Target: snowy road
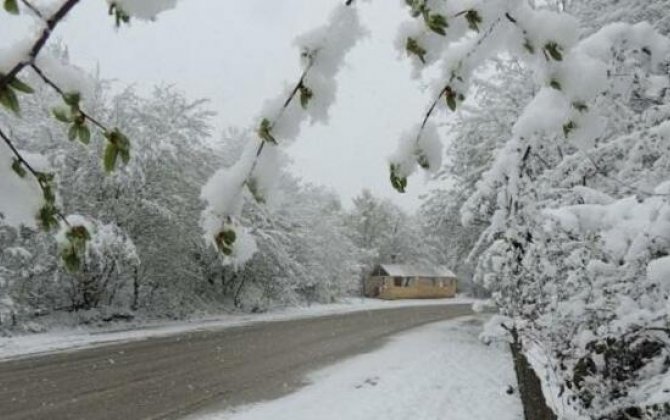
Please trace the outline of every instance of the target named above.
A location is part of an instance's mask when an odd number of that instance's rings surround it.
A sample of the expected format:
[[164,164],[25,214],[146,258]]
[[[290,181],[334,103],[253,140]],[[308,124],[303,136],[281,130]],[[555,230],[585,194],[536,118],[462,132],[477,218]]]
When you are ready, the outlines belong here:
[[176,418],[214,404],[222,408],[278,397],[297,387],[308,372],[353,355],[372,350],[385,342],[385,338],[404,330],[434,321],[452,318],[471,313],[470,305],[437,305],[387,309],[313,318],[257,324],[214,331],[197,331],[183,334],[0,363],[0,411],[3,419],[113,419]]
[[[353,357],[309,374],[306,379],[311,384],[279,399],[216,411],[210,408],[210,413],[199,413],[188,420],[435,420],[523,420],[523,409],[518,395],[515,373],[508,345],[504,342],[494,342],[487,346],[478,339],[483,323],[489,317],[480,315],[432,323],[394,336],[380,349]],[[514,390],[510,395],[507,390],[511,385]]]

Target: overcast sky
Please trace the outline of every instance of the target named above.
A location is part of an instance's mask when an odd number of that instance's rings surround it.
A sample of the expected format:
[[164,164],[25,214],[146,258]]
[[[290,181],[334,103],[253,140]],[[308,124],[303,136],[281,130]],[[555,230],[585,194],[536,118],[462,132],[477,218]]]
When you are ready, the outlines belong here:
[[[135,83],[141,90],[148,91],[153,84],[172,83],[192,98],[207,97],[218,114],[214,122],[218,133],[227,126],[247,127],[258,123],[254,120],[265,98],[276,96],[284,83],[293,84],[299,75],[298,50],[293,44],[294,37],[322,23],[333,6],[342,0],[181,0],[177,7],[160,15],[156,22],[133,21],[131,26],[116,30],[103,0],[90,0],[81,2],[52,38],[61,40],[68,46],[72,63],[87,69],[94,69],[98,64],[103,77],[116,80],[118,86]],[[339,89],[329,124],[306,127],[297,142],[290,146],[289,153],[294,160],[291,170],[305,180],[334,188],[346,204],[365,187],[378,195],[390,198],[405,209],[416,209],[420,195],[436,183],[426,184],[423,175],[417,174],[410,179],[408,193],[402,195],[392,189],[388,180],[387,157],[395,148],[400,132],[419,122],[429,100],[418,83],[410,78],[407,60],[399,56],[393,47],[396,27],[406,13],[399,0],[358,4],[370,35],[348,55],[346,68],[338,75]],[[26,34],[27,20],[0,13],[0,48]]]

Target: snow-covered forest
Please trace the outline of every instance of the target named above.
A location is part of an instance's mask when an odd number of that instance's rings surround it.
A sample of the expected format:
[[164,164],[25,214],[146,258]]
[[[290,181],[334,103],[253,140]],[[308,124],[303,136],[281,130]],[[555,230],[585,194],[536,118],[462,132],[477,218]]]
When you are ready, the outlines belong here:
[[[661,0],[404,0],[386,5],[408,12],[394,39],[387,40],[410,65],[415,83],[432,97],[423,110],[407,109],[419,118],[387,151],[390,184],[402,195],[427,178],[432,187],[414,213],[366,189],[348,204],[330,189],[304,181],[287,169],[291,158],[287,148],[309,124],[329,125],[329,113],[341,90],[337,76],[368,31],[361,18],[369,5],[359,0],[341,0],[315,29],[295,36],[302,73],[286,75],[285,90],[269,93],[255,120],[216,130],[216,112],[207,98],[195,98],[173,85],[157,84],[148,95],[130,86],[115,90],[95,72],[82,71],[67,49],[67,40],[46,42],[78,1],[37,2],[4,0],[4,13],[34,16],[35,36],[0,52],[0,306],[0,331],[35,331],[57,324],[97,323],[133,318],[181,318],[225,308],[256,312],[278,305],[330,302],[361,293],[362,280],[378,262],[443,263],[457,271],[464,292],[489,296],[499,313],[491,319],[481,338],[503,337],[518,344],[542,380],[548,405],[562,418],[627,419],[670,419],[670,17],[670,2]],[[108,0],[110,23],[121,31],[135,20],[159,19],[164,9],[189,7],[188,2]],[[403,107],[395,97],[388,106]]]
[[[267,205],[247,198],[239,219],[249,226],[258,250],[246,264],[234,266],[221,263],[220,253],[204,241],[198,223],[203,206],[198,196],[201,187],[220,165],[232,166],[255,136],[253,132],[232,128],[216,135],[211,127],[212,114],[205,99],[192,101],[170,86],[156,86],[149,98],[139,96],[131,87],[116,96],[108,93],[105,82],[89,75],[93,94],[87,97],[86,108],[95,110],[96,117],[121,129],[133,141],[132,158],[122,169],[106,175],[100,161],[104,142],[94,133],[88,146],[67,139],[67,127],[52,116],[52,105],[60,100],[52,90],[30,75],[25,80],[36,92],[21,99],[21,118],[3,113],[2,120],[20,142],[27,161],[54,174],[58,187],[58,204],[65,214],[80,214],[92,236],[79,266],[72,269],[65,264],[58,236],[31,223],[20,227],[9,225],[11,208],[2,226],[2,326],[10,329],[61,311],[77,313],[74,322],[98,322],[101,318],[130,317],[136,312],[147,316],[178,317],[229,306],[251,311],[265,310],[269,305],[323,302],[360,293],[361,279],[375,263],[398,258],[399,262],[441,258],[436,246],[425,241],[421,224],[394,204],[363,190],[350,209],[344,209],[338,197],[328,189],[304,183],[287,172],[280,172],[276,201]],[[16,185],[3,185],[3,197],[31,181],[9,173]],[[67,61],[67,54],[62,50],[53,52]],[[3,200],[3,207],[15,203]]]

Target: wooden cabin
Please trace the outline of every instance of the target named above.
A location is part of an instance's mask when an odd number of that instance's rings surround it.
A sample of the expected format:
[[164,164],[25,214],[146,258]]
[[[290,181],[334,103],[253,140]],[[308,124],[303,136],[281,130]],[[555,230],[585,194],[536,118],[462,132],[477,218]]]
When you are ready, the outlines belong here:
[[406,299],[449,298],[454,297],[457,290],[457,279],[453,272],[443,266],[433,266],[398,264],[381,264],[376,266],[371,275],[365,282],[364,291],[365,296],[383,299]]

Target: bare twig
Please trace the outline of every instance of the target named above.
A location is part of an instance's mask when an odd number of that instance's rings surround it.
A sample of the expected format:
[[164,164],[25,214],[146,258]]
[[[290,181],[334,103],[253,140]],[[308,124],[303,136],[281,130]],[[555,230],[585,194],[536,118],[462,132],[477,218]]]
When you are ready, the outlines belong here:
[[40,10],[30,2],[27,0],[21,0],[24,5],[30,10],[38,17],[43,20],[44,20],[44,16]]

